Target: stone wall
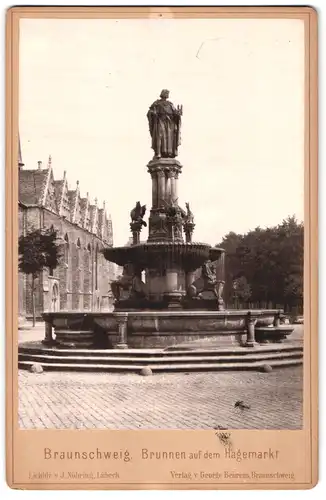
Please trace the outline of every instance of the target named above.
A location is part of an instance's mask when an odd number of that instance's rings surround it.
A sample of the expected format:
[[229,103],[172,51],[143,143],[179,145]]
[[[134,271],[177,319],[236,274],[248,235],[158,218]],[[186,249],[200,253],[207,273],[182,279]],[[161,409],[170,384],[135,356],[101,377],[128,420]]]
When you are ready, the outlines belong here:
[[[60,247],[60,264],[53,272],[53,277],[47,268],[37,281],[36,302],[36,313],[39,318],[43,312],[53,305],[50,295],[52,289],[49,285],[49,280],[55,279],[58,285],[60,298],[60,310],[109,310],[112,300],[109,296],[109,283],[113,278],[114,270],[112,264],[105,260],[101,251],[107,244],[96,235],[60,216],[42,207],[25,207],[19,206],[19,235],[41,228],[52,228],[57,231]],[[19,272],[19,315],[28,317],[32,316],[31,276],[26,277]]]

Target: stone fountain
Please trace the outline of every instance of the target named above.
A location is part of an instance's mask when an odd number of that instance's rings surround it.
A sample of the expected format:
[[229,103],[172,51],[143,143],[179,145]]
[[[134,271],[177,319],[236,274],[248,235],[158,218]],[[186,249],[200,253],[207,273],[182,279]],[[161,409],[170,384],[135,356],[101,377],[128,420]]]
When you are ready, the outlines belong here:
[[[138,202],[130,214],[131,218],[130,228],[133,236],[131,246],[109,248],[104,251],[105,258],[123,267],[123,276],[111,285],[116,300],[115,311],[130,313],[128,318],[132,324],[132,318],[139,318],[139,311],[153,311],[152,316],[145,313],[144,317],[151,318],[150,324],[156,324],[159,329],[161,322],[174,322],[175,334],[169,337],[175,343],[175,336],[181,336],[180,329],[190,329],[185,334],[202,330],[203,311],[224,311],[224,304],[222,296],[224,281],[224,250],[204,243],[193,242],[192,237],[195,225],[189,202],[184,210],[178,203],[178,181],[183,167],[176,158],[180,141],[182,106],[175,107],[167,98],[169,94],[167,90],[163,90],[160,99],[154,102],[147,113],[155,157],[146,165],[152,181],[152,204],[148,224],[149,233],[147,243],[140,243],[140,232],[147,223],[143,220],[147,208]],[[196,323],[196,310],[200,319]],[[145,274],[145,282],[140,278]]]
[[[115,300],[114,312],[67,312],[45,313],[46,333],[43,345],[33,348],[44,364],[44,346],[56,355],[50,359],[60,358],[59,366],[63,366],[73,359],[72,352],[78,353],[78,359],[85,359],[78,369],[134,370],[149,362],[153,369],[210,369],[239,368],[238,363],[247,368],[253,367],[267,359],[277,365],[302,363],[302,347],[287,345],[287,337],[293,330],[293,326],[281,325],[282,311],[269,309],[259,310],[226,310],[223,299],[225,250],[192,240],[196,221],[188,203],[183,209],[179,204],[178,193],[178,183],[183,167],[177,159],[183,110],[181,105],[176,107],[168,100],[169,92],[163,89],[159,98],[151,105],[147,114],[154,156],[146,166],[152,181],[152,205],[147,223],[144,219],[147,208],[138,201],[130,213],[131,220],[132,244],[128,246],[106,248],[103,257],[123,268],[122,276],[111,285]],[[29,347],[20,348],[21,364],[28,363]],[[148,225],[148,238],[146,243],[139,242],[142,229]],[[251,354],[256,346],[257,357]],[[55,363],[50,360],[49,364],[53,369]],[[192,357],[188,359],[187,352],[191,352]],[[205,357],[208,349],[209,359]]]

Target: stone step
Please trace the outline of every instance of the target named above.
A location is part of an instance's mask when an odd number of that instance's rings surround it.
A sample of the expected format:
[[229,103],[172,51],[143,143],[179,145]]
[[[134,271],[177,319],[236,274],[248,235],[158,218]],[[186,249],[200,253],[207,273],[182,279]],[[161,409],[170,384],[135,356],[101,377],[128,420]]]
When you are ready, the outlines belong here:
[[[265,363],[261,362],[243,363],[237,363],[232,362],[228,363],[206,363],[200,364],[196,363],[174,364],[167,365],[161,364],[150,365],[138,364],[119,364],[115,365],[105,364],[85,364],[81,363],[72,365],[68,363],[42,363],[43,368],[46,370],[55,370],[84,371],[121,372],[138,372],[145,366],[149,366],[153,372],[177,372],[182,371],[186,372],[197,371],[213,371],[236,370],[242,371],[247,370],[255,370],[260,371]],[[301,365],[303,360],[299,359],[285,359],[283,360],[273,360],[268,363],[272,368],[281,368],[290,366]],[[28,369],[35,362],[31,361],[19,361],[18,365],[20,369]]]
[[168,350],[154,349],[89,349],[84,349],[72,348],[68,349],[62,348],[52,348],[41,345],[30,344],[26,343],[19,346],[19,353],[42,354],[47,354],[51,355],[56,354],[63,356],[72,356],[81,355],[87,357],[92,356],[108,358],[108,356],[121,358],[120,357],[126,358],[134,357],[138,359],[142,359],[148,357],[176,357],[185,355],[197,357],[204,356],[221,356],[226,357],[233,355],[249,356],[255,354],[282,352],[296,352],[300,353],[304,350],[302,345],[285,345],[281,344],[277,345],[274,344],[270,345],[259,346],[255,348],[238,347],[234,348],[189,349]]
[[[54,354],[45,354],[19,353],[19,361],[27,360],[41,363],[46,362],[50,363],[55,362],[76,363],[80,362],[89,363],[115,364],[120,363],[137,363],[158,364],[181,363],[185,362],[190,363],[195,362],[199,363],[214,362],[218,363],[226,361],[225,357],[221,356],[217,353],[209,356],[193,356],[191,352],[187,355],[179,356],[145,357],[140,358],[129,356],[113,357],[109,355],[105,358],[96,356],[79,356],[72,353],[70,356],[60,356],[59,351]],[[302,358],[302,353],[295,351],[293,352],[274,352],[266,353],[254,352],[245,356],[240,353],[237,355],[230,355],[227,359],[227,362],[263,361],[266,360],[290,358]]]

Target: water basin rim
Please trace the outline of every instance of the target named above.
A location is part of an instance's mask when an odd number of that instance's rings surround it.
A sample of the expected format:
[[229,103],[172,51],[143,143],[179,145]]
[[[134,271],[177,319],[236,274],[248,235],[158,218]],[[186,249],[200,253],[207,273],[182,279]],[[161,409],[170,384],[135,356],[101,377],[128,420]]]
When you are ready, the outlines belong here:
[[214,247],[207,243],[199,242],[170,242],[162,241],[156,242],[149,242],[141,243],[125,246],[115,246],[104,248],[102,252],[119,251],[124,251],[126,252],[131,250],[129,249],[140,248],[150,248],[165,247],[169,248],[173,247],[196,248],[201,248],[218,251],[225,254],[225,249],[218,247]]
[[42,316],[44,319],[54,317],[61,318],[77,316],[99,317],[140,316],[157,317],[161,316],[162,317],[195,316],[217,317],[230,316],[241,316],[245,317],[250,313],[253,317],[260,316],[273,315],[284,312],[279,309],[239,309],[237,310],[209,311],[189,310],[174,311],[170,310],[152,311],[109,311],[105,312],[91,311],[70,311],[44,312]]

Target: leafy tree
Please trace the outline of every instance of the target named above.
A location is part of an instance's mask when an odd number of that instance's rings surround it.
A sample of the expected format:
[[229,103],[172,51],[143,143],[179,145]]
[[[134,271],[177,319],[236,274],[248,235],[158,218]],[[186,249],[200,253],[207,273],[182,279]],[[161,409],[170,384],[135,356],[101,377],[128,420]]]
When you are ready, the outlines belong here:
[[[303,266],[304,232],[303,223],[299,223],[295,217],[289,217],[276,227],[263,228],[258,227],[244,235],[230,233],[224,237],[220,245],[226,250],[226,274],[225,301],[234,303],[236,297],[236,302],[247,302],[250,296],[250,301],[257,304],[261,307],[266,307],[271,303],[274,307],[281,303],[286,310],[294,307],[302,309],[303,301]],[[234,293],[234,284],[238,288],[240,282],[244,294]]]
[[23,273],[31,276],[32,313],[33,315],[33,326],[35,326],[36,319],[35,308],[35,302],[36,280],[40,275],[44,268],[54,269],[58,265],[60,256],[59,252],[59,248],[57,244],[57,233],[52,229],[43,230],[39,228],[38,230],[34,230],[25,235],[20,236],[18,243],[19,263],[19,270]]
[[282,266],[282,276],[281,281],[285,307],[290,309],[294,307],[297,308],[302,308],[303,300],[303,280],[304,258],[304,254],[303,250],[304,246],[304,228],[302,223],[298,223],[294,217],[289,217],[288,219],[284,220],[278,228],[281,243],[280,254],[281,263],[287,263],[287,265]]
[[237,279],[240,273],[239,261],[237,253],[237,249],[240,245],[242,241],[243,236],[235,233],[231,232],[224,236],[222,241],[218,246],[225,249],[226,253],[225,258],[225,275],[224,298],[226,304],[230,304],[234,298],[234,294],[233,283],[235,279]]
[[247,281],[246,276],[242,276],[234,280],[232,284],[234,293],[234,300],[237,308],[238,306],[239,308],[238,304],[247,304],[251,296],[251,288]]

